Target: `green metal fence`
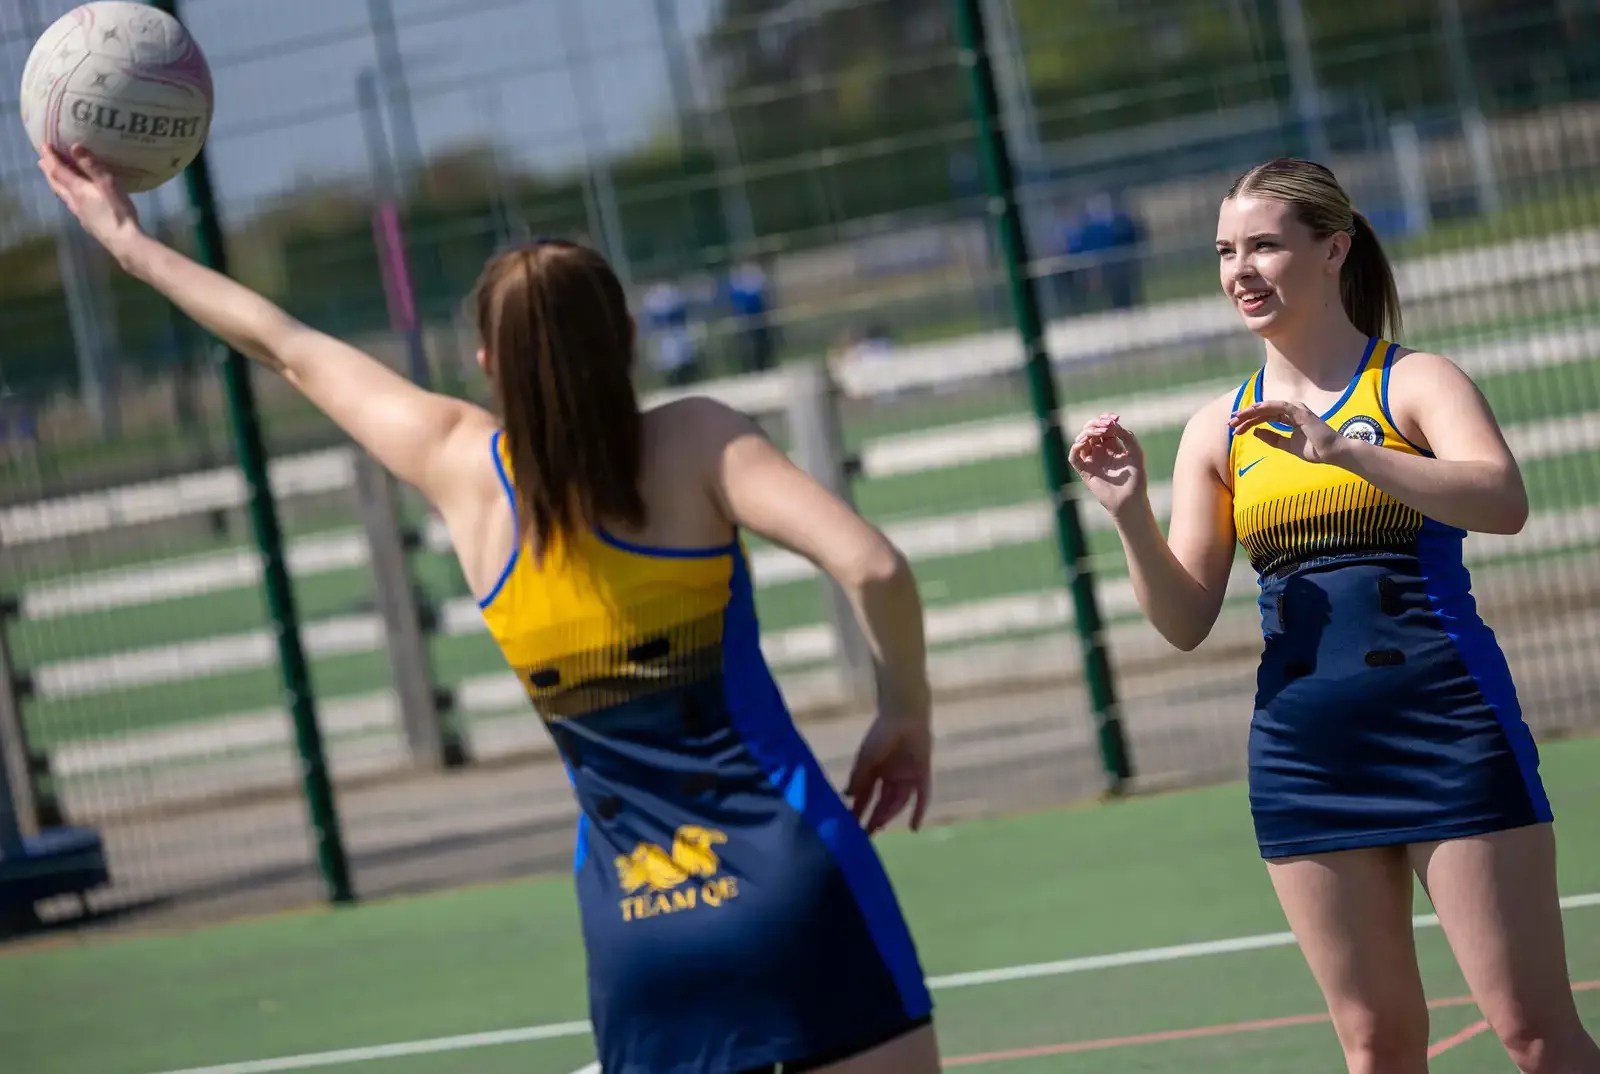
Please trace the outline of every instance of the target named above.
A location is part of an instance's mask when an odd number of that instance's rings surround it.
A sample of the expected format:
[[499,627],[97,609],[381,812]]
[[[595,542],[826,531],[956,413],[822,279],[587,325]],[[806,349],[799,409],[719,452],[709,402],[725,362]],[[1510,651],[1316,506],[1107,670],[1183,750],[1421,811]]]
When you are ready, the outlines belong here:
[[[641,376],[653,392],[669,380],[649,310],[669,299],[690,304],[694,365],[682,378],[760,414],[788,441],[783,365],[824,361],[833,373],[854,501],[910,554],[924,593],[940,709],[943,814],[1238,774],[1259,640],[1249,576],[1237,573],[1217,632],[1197,654],[1174,653],[1140,620],[1116,539],[1061,466],[1060,443],[1088,415],[1115,406],[1144,439],[1162,512],[1179,428],[1201,401],[1244,378],[1260,354],[1217,295],[1209,229],[1231,176],[1270,154],[1324,152],[1390,246],[1407,306],[1409,343],[1450,353],[1483,385],[1525,467],[1535,511],[1524,535],[1471,540],[1482,606],[1510,653],[1531,719],[1543,735],[1594,727],[1592,552],[1600,532],[1600,302],[1600,32],[1573,3],[1402,1],[1373,14],[1327,0],[1128,5],[1031,0],[782,3],[751,0],[423,0],[346,4],[189,0],[181,8],[218,74],[218,117],[207,154],[216,214],[172,183],[142,207],[173,240],[217,257],[219,223],[230,269],[314,322],[359,341],[403,369],[420,352],[435,384],[482,397],[459,304],[487,252],[529,234],[583,235],[609,252],[629,282],[642,327]],[[67,243],[15,129],[0,144],[0,312],[6,464],[0,474],[0,561],[31,785],[61,819],[102,833],[113,877],[91,908],[216,915],[343,894],[339,865],[316,852],[343,843],[355,895],[463,882],[561,862],[573,814],[539,729],[485,634],[437,527],[409,497],[390,508],[394,542],[373,542],[371,490],[339,434],[274,378],[245,372],[145,291]],[[826,591],[803,562],[756,542],[753,565],[769,660],[829,763],[847,763],[852,730],[830,675],[841,654]],[[393,626],[400,589],[426,638],[426,684],[466,763],[447,777],[416,761],[419,685],[397,678]],[[385,205],[392,197],[420,320],[413,338],[386,297]],[[71,309],[98,308],[111,377],[97,393],[81,384]],[[19,66],[34,33],[67,5],[27,1],[0,16],[0,63]],[[240,476],[256,446],[232,435],[249,394],[271,459],[272,509]],[[282,618],[292,602],[311,690],[284,691]],[[740,315],[729,286],[764,277],[766,312]],[[314,729],[324,742],[331,792],[297,758]],[[67,296],[60,267],[76,256],[96,283]],[[302,788],[336,802],[315,839]],[[281,578],[255,544],[276,526],[284,539]]]

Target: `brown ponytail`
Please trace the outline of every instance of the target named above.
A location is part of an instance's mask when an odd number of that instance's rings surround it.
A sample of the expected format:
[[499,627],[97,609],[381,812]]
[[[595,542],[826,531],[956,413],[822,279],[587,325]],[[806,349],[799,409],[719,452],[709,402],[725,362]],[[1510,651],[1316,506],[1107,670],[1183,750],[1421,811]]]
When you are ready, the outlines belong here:
[[1225,197],[1244,195],[1280,200],[1293,206],[1297,218],[1322,240],[1341,230],[1351,235],[1351,244],[1341,270],[1340,289],[1342,306],[1354,326],[1365,335],[1395,339],[1401,330],[1401,308],[1393,271],[1379,239],[1368,220],[1352,206],[1350,199],[1330,170],[1315,162],[1292,158],[1279,158],[1256,166],[1236,180]]
[[1400,302],[1393,272],[1380,240],[1363,214],[1353,212],[1352,243],[1341,270],[1340,287],[1342,304],[1353,325],[1365,335],[1396,339],[1401,329]]
[[633,330],[620,282],[601,256],[590,249],[566,242],[547,240],[498,255],[486,265],[475,291],[478,333],[489,356],[490,372],[514,488],[521,540],[531,537],[540,558],[554,531],[565,533],[611,520],[635,528],[644,526],[646,513],[639,485],[642,462],[641,421],[632,377]]

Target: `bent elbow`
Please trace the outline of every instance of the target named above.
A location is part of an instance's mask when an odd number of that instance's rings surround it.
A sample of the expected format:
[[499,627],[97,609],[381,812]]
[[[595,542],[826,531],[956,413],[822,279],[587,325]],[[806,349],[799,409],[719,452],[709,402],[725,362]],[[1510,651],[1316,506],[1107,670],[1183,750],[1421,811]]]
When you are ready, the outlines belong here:
[[1513,534],[1520,533],[1527,523],[1530,516],[1530,505],[1525,491],[1519,487],[1518,493],[1514,499],[1507,514],[1507,534]]
[[1166,641],[1176,649],[1185,653],[1194,651],[1208,638],[1220,612],[1220,601],[1215,606],[1189,610],[1186,614],[1159,625],[1158,629]]
[[1511,463],[1501,475],[1501,494],[1498,498],[1494,532],[1507,535],[1517,534],[1526,526],[1530,515],[1530,505],[1525,483],[1515,465]]
[[1515,535],[1520,533],[1527,524],[1529,517],[1529,511],[1525,503],[1520,509],[1507,512],[1506,516],[1501,520],[1501,528],[1495,532],[1506,535]]
[[909,562],[897,548],[886,540],[878,540],[864,547],[840,572],[839,581],[846,587],[862,591],[882,588],[899,584],[912,576]]
[[1185,653],[1192,652],[1202,644],[1208,635],[1208,631],[1196,631],[1174,632],[1166,635],[1166,640],[1175,648]]
[[1524,489],[1519,482],[1515,487],[1507,491],[1484,520],[1481,527],[1481,531],[1501,535],[1514,535],[1520,533],[1530,518],[1530,505]]

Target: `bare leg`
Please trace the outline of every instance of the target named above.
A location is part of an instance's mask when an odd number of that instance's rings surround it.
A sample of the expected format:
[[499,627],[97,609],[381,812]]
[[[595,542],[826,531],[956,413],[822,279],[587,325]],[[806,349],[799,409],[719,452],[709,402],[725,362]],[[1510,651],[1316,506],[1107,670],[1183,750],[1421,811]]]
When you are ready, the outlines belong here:
[[1413,881],[1403,847],[1356,850],[1268,862],[1268,870],[1280,903],[1328,1007],[1350,1074],[1427,1074],[1429,1015],[1417,965],[1411,921]]
[[1600,1050],[1581,1024],[1572,995],[1556,883],[1556,846],[1552,826],[1543,824],[1476,837],[1421,845],[1411,848],[1412,862],[1430,897],[1475,1001],[1522,1074],[1600,1074]]
[[870,1051],[819,1069],[815,1074],[939,1074],[940,1058],[934,1026],[928,1025],[886,1043]]

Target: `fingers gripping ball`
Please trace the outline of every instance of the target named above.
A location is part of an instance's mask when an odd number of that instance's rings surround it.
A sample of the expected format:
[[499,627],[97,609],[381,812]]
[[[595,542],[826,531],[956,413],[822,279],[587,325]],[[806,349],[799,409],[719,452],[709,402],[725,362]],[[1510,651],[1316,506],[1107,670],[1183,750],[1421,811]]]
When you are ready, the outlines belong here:
[[64,155],[72,144],[84,145],[130,193],[151,190],[181,173],[197,156],[210,130],[214,98],[210,69],[198,45],[178,20],[146,4],[127,0],[99,0],[76,7],[50,26],[33,46],[23,71],[20,96],[22,118],[35,151],[49,145]]

